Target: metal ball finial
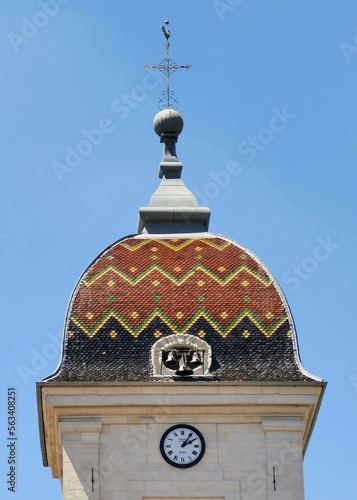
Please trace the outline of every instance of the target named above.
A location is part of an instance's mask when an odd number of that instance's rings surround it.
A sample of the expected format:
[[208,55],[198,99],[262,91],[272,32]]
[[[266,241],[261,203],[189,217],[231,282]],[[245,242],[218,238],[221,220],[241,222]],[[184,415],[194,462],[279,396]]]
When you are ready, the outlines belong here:
[[153,127],[155,132],[161,137],[167,135],[169,135],[177,138],[182,131],[184,122],[180,114],[174,109],[169,108],[163,110],[156,114],[153,121]]

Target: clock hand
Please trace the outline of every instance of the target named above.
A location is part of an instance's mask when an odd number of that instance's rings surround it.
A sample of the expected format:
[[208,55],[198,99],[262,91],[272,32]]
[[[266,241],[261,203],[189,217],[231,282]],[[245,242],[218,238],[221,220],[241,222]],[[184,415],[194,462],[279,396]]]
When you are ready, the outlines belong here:
[[186,444],[189,445],[187,444],[192,444],[196,439],[197,441],[197,438],[196,438],[192,439],[192,440],[187,442]]
[[189,440],[192,435],[192,432],[190,432],[187,438],[181,445],[181,447],[185,447],[188,443]]

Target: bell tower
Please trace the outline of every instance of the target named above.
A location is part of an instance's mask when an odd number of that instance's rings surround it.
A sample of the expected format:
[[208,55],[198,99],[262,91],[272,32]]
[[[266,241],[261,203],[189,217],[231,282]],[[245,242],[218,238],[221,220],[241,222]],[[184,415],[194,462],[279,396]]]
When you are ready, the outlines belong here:
[[61,362],[56,372],[37,384],[41,446],[44,465],[51,468],[53,476],[62,482],[63,500],[304,500],[303,459],[315,422],[326,382],[304,370],[300,360],[294,321],[282,290],[266,266],[246,247],[228,237],[209,232],[210,209],[200,206],[181,178],[183,166],[177,157],[176,144],[184,126],[182,116],[174,109],[175,98],[169,86],[170,73],[180,67],[169,58],[168,20],[162,28],[166,41],[166,58],[159,66],[167,78],[162,110],[155,116],[153,124],[164,150],[159,169],[160,183],[148,206],[140,208],[137,234],[120,238],[92,261],[77,282],[70,300],[65,322]]

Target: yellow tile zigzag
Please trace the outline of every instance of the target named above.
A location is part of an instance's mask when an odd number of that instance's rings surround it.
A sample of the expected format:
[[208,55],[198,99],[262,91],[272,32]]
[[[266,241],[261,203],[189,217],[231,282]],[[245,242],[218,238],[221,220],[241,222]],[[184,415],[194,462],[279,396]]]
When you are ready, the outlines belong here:
[[108,273],[112,272],[119,276],[124,280],[134,286],[141,282],[145,278],[155,271],[158,272],[170,280],[178,286],[180,286],[188,280],[195,272],[200,271],[209,276],[222,286],[227,284],[243,271],[247,272],[254,278],[261,282],[266,287],[270,286],[272,283],[271,279],[266,278],[255,271],[245,264],[242,264],[224,278],[222,278],[201,264],[196,264],[182,276],[178,278],[157,264],[153,264],[134,279],[121,270],[112,265],[108,265],[98,273],[89,279],[84,279],[83,282],[86,286],[90,286]]
[[223,241],[222,243],[215,243],[207,239],[202,240],[193,239],[183,240],[183,242],[178,245],[174,245],[169,241],[179,241],[178,237],[177,239],[168,240],[160,239],[138,240],[138,243],[134,245],[129,245],[124,242],[120,244],[128,250],[134,252],[139,249],[146,245],[150,245],[154,243],[159,244],[168,248],[176,252],[189,245],[199,243],[205,245],[210,246],[220,251],[231,245],[231,243],[227,241]]
[[200,319],[204,318],[214,329],[220,336],[224,338],[242,321],[248,317],[256,327],[264,334],[266,338],[270,338],[275,332],[287,319],[287,313],[280,317],[269,329],[262,323],[253,312],[248,309],[244,309],[240,314],[236,316],[228,326],[224,327],[217,322],[204,308],[199,308],[197,312],[181,328],[176,324],[166,315],[162,312],[160,308],[156,308],[135,328],[121,315],[116,310],[112,308],[91,328],[87,327],[78,317],[72,314],[71,321],[83,331],[91,338],[95,336],[98,331],[111,319],[114,318],[135,338],[139,336],[145,328],[147,328],[153,319],[159,318],[169,327],[171,331],[177,334],[184,334]]

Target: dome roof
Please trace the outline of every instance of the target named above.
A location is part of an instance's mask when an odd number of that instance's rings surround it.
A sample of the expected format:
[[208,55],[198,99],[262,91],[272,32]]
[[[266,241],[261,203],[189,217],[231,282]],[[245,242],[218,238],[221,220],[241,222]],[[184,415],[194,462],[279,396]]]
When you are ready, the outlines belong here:
[[135,382],[170,381],[176,378],[190,380],[263,382],[320,380],[307,373],[300,363],[293,321],[286,301],[280,288],[270,273],[257,257],[235,241],[208,232],[210,208],[199,207],[195,195],[187,189],[181,178],[182,164],[176,156],[176,143],[183,126],[181,115],[172,109],[165,109],[155,116],[153,126],[163,145],[163,157],[159,167],[160,184],[151,198],[149,205],[139,208],[138,235],[125,237],[104,250],[83,273],[72,295],[66,317],[62,357],[59,369],[45,381],[92,383],[97,382]]
[[62,362],[57,372],[46,380],[67,381],[158,381],[152,359],[152,349],[157,341],[168,338],[186,338],[201,340],[210,346],[211,366],[204,374],[208,380],[233,381],[290,381],[315,379],[302,368],[298,356],[293,320],[281,290],[265,266],[252,253],[231,239],[209,233],[158,236],[144,235],[123,238],[109,247],[89,266],[80,279],[72,295],[67,314]]

